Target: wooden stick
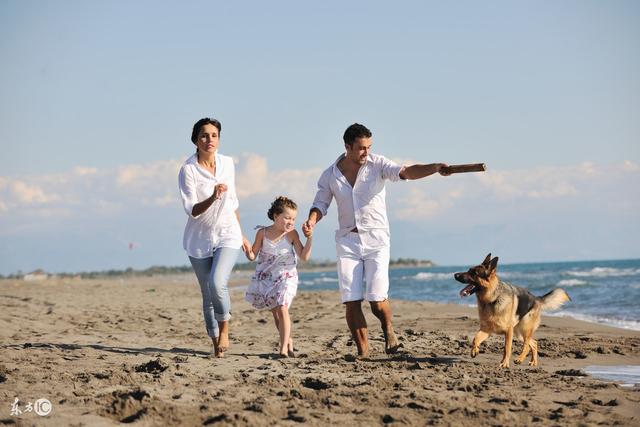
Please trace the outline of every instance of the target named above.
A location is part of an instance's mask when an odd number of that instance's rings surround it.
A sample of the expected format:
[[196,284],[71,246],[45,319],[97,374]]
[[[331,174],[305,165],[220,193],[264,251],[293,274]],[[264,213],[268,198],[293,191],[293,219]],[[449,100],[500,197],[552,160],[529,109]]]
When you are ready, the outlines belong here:
[[477,172],[481,172],[486,171],[486,165],[483,163],[476,163],[474,164],[470,164],[450,165],[445,168],[443,168],[446,173],[452,174],[456,173]]

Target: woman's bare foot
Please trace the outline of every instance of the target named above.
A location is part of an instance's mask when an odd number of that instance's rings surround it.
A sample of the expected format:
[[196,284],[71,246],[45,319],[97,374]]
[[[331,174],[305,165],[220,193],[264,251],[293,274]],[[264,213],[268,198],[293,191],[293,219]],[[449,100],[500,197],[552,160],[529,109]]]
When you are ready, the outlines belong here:
[[219,357],[218,338],[219,337],[212,337],[212,348],[211,357]]
[[289,339],[289,341],[287,347],[287,353],[288,357],[295,358],[294,348],[292,339]]
[[217,344],[218,348],[217,357],[224,357],[224,353],[228,350],[229,345],[228,326],[228,321],[218,321],[219,329],[219,335]]

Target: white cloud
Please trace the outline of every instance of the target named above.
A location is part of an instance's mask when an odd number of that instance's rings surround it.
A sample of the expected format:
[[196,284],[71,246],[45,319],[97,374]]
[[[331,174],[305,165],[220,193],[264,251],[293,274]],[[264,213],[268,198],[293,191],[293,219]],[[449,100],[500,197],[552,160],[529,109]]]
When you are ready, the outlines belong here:
[[269,190],[273,177],[270,177],[266,158],[253,153],[244,153],[236,161],[236,190],[239,198],[243,199],[256,194],[261,194]]
[[83,176],[97,174],[99,169],[95,168],[78,166],[74,168],[74,173],[79,176]]
[[[392,219],[410,222],[463,213],[487,218],[499,211],[505,215],[509,212],[527,207],[550,209],[563,206],[593,204],[598,201],[610,208],[631,210],[638,206],[638,190],[629,190],[640,187],[640,168],[635,162],[627,161],[621,164],[607,165],[586,163],[563,167],[541,167],[524,170],[497,171],[493,170],[483,173],[455,175],[448,177],[433,176],[422,180],[388,185],[387,201]],[[22,177],[0,177],[0,217],[12,216],[18,223],[25,208],[31,217],[22,221],[31,221],[33,217],[52,218],[68,218],[74,215],[93,215],[103,218],[146,211],[150,208],[180,208],[176,177],[182,161],[169,160],[107,169],[77,167],[66,173],[54,175]],[[242,208],[261,210],[267,202],[279,195],[291,197],[302,207],[310,204],[315,194],[317,180],[322,168],[271,170],[266,158],[254,153],[244,153],[236,158],[236,185]],[[401,163],[413,163],[409,160]]]
[[640,165],[634,162],[627,160],[625,160],[622,165],[622,169],[627,172],[636,172],[640,171]]
[[156,206],[162,206],[162,207],[170,205],[175,203],[176,199],[175,195],[173,194],[165,194],[165,195],[157,197],[154,198],[152,204]]
[[423,219],[432,217],[446,209],[443,204],[445,203],[450,204],[447,198],[442,198],[438,200],[429,197],[427,193],[421,189],[415,187],[410,189],[408,194],[397,198],[398,203],[394,203],[395,216],[400,219],[405,220],[413,220],[419,218]]
[[551,186],[547,188],[530,190],[526,192],[526,196],[533,198],[549,198],[569,196],[573,196],[579,194],[575,187],[570,184],[566,182],[560,182],[555,185]]
[[[110,169],[99,169],[79,166],[66,173],[15,178],[11,177],[0,177],[0,215],[19,214],[19,210],[29,207],[30,216],[51,217],[67,217],[74,211],[101,216],[111,216],[134,211],[139,208],[179,206],[177,175],[182,162],[177,160],[168,160],[141,164],[126,165]],[[270,199],[282,194],[292,198],[299,203],[309,203],[313,197],[317,178],[321,169],[300,170],[296,169],[270,170],[266,158],[253,153],[244,153],[236,159],[236,187],[242,203],[250,203],[258,197],[264,205],[264,197]]]
[[[392,215],[399,219],[420,221],[453,213],[467,212],[476,217],[489,216],[485,211],[493,212],[492,215],[509,211],[521,211],[526,207],[533,209],[543,208],[548,211],[564,207],[591,206],[598,203],[611,209],[617,208],[632,209],[630,205],[638,205],[639,190],[629,190],[640,188],[640,167],[629,161],[619,164],[606,164],[585,163],[569,166],[541,167],[523,170],[498,171],[492,170],[482,173],[455,175],[448,177],[431,176],[423,180],[399,184],[388,191]],[[630,192],[635,192],[635,200]],[[575,215],[583,214],[576,210]]]
[[320,168],[303,170],[297,169],[287,169],[276,171],[269,170],[267,159],[256,154],[244,153],[237,159],[236,186],[239,198],[246,200],[256,196],[262,196],[275,197],[281,195],[285,195],[300,204],[311,202],[315,194],[317,180],[321,172]]
[[44,204],[52,202],[59,198],[55,195],[45,191],[41,186],[25,182],[21,180],[13,180],[9,184],[11,196],[20,203],[25,205],[38,204]]
[[150,188],[157,185],[161,186],[171,184],[177,189],[177,175],[182,163],[174,159],[168,161],[158,161],[147,164],[137,165],[128,165],[117,168],[115,172],[117,185],[125,190],[124,191],[130,193],[136,191],[141,191],[146,193]]

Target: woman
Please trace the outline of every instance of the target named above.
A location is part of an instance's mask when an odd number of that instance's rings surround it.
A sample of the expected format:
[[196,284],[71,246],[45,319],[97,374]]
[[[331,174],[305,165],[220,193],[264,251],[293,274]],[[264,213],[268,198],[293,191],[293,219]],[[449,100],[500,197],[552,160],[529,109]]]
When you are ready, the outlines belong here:
[[228,280],[241,248],[246,252],[250,246],[249,240],[243,237],[239,221],[238,204],[235,188],[235,170],[232,158],[218,154],[221,126],[219,121],[209,118],[203,118],[194,124],[191,140],[197,147],[196,153],[186,160],[179,172],[179,186],[184,208],[189,217],[184,232],[183,244],[192,265],[201,289],[203,304],[203,311],[207,332],[213,343],[213,353],[215,357],[223,357],[229,345],[229,337],[230,302],[227,284]]

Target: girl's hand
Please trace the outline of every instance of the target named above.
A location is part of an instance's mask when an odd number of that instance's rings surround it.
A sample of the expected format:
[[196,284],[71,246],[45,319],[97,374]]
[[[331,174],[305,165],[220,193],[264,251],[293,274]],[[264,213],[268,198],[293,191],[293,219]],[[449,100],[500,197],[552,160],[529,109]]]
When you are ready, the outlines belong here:
[[308,238],[312,236],[313,232],[316,222],[311,220],[308,220],[303,223],[302,227],[303,235]]
[[221,182],[221,184],[217,184],[214,188],[214,194],[213,192],[214,200],[221,198],[222,194],[227,191],[228,188],[226,184],[222,184]]

